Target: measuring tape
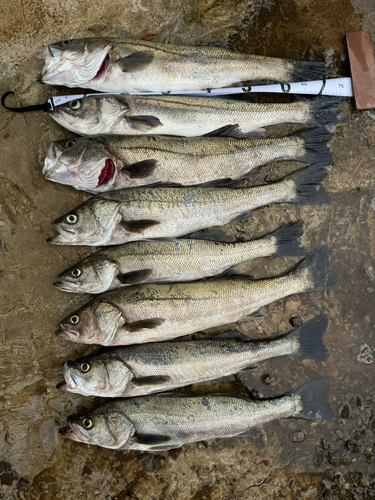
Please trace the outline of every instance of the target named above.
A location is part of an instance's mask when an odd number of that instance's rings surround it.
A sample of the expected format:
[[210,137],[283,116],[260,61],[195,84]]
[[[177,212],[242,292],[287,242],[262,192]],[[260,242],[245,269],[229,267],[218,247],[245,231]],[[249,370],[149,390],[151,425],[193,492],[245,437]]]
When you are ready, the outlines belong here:
[[319,95],[349,97],[353,96],[352,82],[351,78],[340,78],[315,81],[287,83],[264,85],[244,86],[240,87],[199,90],[163,92],[144,92],[122,93],[92,93],[51,97],[46,100],[43,104],[18,108],[13,108],[5,106],[5,100],[8,95],[13,94],[13,92],[8,92],[3,95],[1,99],[2,105],[7,109],[18,112],[40,110],[51,112],[57,107],[72,101],[88,97],[117,96],[169,96],[173,95],[192,96],[223,96],[236,94],[253,93],[275,93],[294,94]]

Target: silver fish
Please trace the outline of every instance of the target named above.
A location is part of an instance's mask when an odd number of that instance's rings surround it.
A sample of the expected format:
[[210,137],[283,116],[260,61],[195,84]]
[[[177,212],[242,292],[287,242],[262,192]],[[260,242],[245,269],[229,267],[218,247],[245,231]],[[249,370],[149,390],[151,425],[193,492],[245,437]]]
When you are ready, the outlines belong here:
[[307,256],[297,267],[281,277],[258,280],[253,280],[246,277],[242,279],[220,279],[185,283],[147,284],[123,288],[99,296],[80,309],[72,313],[61,322],[57,333],[60,337],[78,342],[111,346],[136,344],[171,339],[213,327],[238,321],[242,318],[252,319],[260,317],[257,313],[263,306],[290,295],[323,289],[336,283],[336,274],[330,270],[330,255],[327,248],[323,247]]
[[312,319],[302,326],[284,335],[265,340],[251,340],[247,337],[236,332],[231,332],[201,340],[181,341],[174,341],[108,349],[92,356],[71,360],[64,363],[64,374],[65,382],[58,385],[61,390],[91,396],[114,397],[134,397],[168,390],[196,383],[215,379],[233,374],[242,370],[255,369],[259,362],[276,357],[285,356],[292,356],[319,361],[327,361],[329,352],[322,343],[322,338],[328,326],[328,318],[323,314]]
[[58,275],[59,280],[53,284],[58,289],[69,292],[92,293],[99,293],[129,285],[162,281],[192,281],[227,272],[229,274],[235,272],[234,266],[244,261],[260,257],[273,256],[304,256],[304,248],[297,240],[303,233],[303,222],[298,222],[283,227],[257,240],[233,243],[217,241],[221,234],[220,230],[209,231],[202,234],[216,240],[208,241],[200,239],[184,239],[169,241],[160,241],[154,240],[129,243],[120,246],[108,247],[93,254]]
[[161,451],[180,447],[184,444],[205,440],[238,436],[244,437],[264,433],[263,424],[276,419],[291,417],[320,421],[329,420],[332,415],[325,401],[329,378],[321,378],[312,381],[296,390],[276,398],[254,399],[246,395],[224,394],[215,394],[203,396],[192,396],[175,393],[113,400],[81,415],[74,415],[68,418],[68,425],[59,431],[62,436],[71,440],[113,449],[123,449]]
[[94,196],[70,212],[52,222],[60,234],[48,240],[51,244],[86,245],[92,246],[111,245],[152,238],[173,237],[185,235],[201,229],[219,226],[248,217],[253,209],[276,202],[322,205],[328,202],[328,196],[321,184],[326,175],[325,164],[317,163],[292,174],[275,183],[256,187],[236,189],[224,188],[175,188],[171,187],[161,188],[134,188],[110,192]]
[[259,104],[243,100],[215,98],[178,96],[143,97],[131,96],[112,97],[99,94],[97,96],[75,99],[66,104],[57,106],[49,115],[58,123],[72,132],[85,136],[107,134],[130,135],[167,135],[193,137],[204,135],[230,135],[242,139],[247,134],[265,135],[263,127],[283,123],[296,123],[306,125],[324,125],[341,121],[342,117],[337,108],[343,98],[327,97],[319,97],[312,101],[301,100],[290,103],[267,103]]
[[158,183],[189,185],[206,184],[219,179],[237,179],[257,174],[256,168],[271,161],[288,159],[312,164],[319,161],[329,165],[333,162],[327,144],[332,136],[324,127],[281,138],[257,139],[238,139],[230,137],[181,138],[156,136],[98,136],[87,138],[80,138],[54,142],[50,145],[44,163],[43,174],[44,178],[58,183],[70,185],[76,189],[97,193]]
[[41,73],[41,82],[46,84],[88,88],[104,92],[126,92],[192,90],[232,86],[244,82],[259,80],[268,80],[281,82],[304,81],[319,79],[324,75],[325,63],[317,62],[275,58],[237,53],[221,47],[208,45],[196,46],[179,46],[146,41],[115,38],[87,38],[84,39],[67,40],[49,45],[43,48],[45,64]]

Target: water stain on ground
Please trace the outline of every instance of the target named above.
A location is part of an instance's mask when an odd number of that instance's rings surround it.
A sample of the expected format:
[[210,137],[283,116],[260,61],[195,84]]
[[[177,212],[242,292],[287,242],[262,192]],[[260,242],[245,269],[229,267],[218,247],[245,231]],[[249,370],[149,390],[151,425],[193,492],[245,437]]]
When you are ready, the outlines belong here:
[[[189,500],[298,498],[357,499],[374,498],[375,415],[373,383],[375,345],[374,284],[375,255],[375,112],[355,112],[348,99],[339,107],[345,117],[330,145],[335,164],[324,183],[331,197],[330,204],[324,207],[272,206],[255,211],[250,219],[224,229],[233,238],[257,237],[291,221],[305,220],[304,246],[308,252],[326,243],[333,252],[332,267],[339,273],[340,283],[330,291],[289,298],[267,306],[265,320],[230,326],[246,334],[262,338],[291,330],[290,319],[297,316],[304,321],[325,310],[331,322],[324,340],[331,354],[327,363],[288,358],[269,361],[252,373],[179,390],[199,394],[207,392],[243,392],[247,388],[268,396],[283,393],[323,374],[331,378],[328,401],[334,415],[326,424],[290,419],[267,424],[265,436],[204,442],[157,454],[116,452],[62,440],[57,431],[69,414],[99,404],[99,398],[84,398],[59,392],[54,386],[61,380],[61,362],[88,353],[95,349],[58,340],[53,333],[59,319],[89,300],[87,296],[76,297],[51,288],[57,274],[92,251],[88,248],[49,247],[44,240],[52,234],[51,221],[85,199],[85,194],[42,180],[40,163],[49,141],[71,136],[42,113],[19,115],[0,110],[2,196],[0,200],[0,281],[3,293],[0,308],[0,498],[34,500],[69,499],[142,500]],[[36,103],[62,91],[37,84],[37,75],[42,65],[39,48],[44,43],[76,36],[113,35],[131,33],[140,39],[146,32],[157,33],[155,40],[184,43],[229,40],[235,50],[263,55],[327,60],[329,76],[348,76],[343,34],[372,24],[375,14],[372,1],[356,0],[356,12],[348,0],[325,2],[321,0],[281,1],[188,1],[172,7],[167,0],[101,3],[80,8],[70,2],[58,6],[51,0],[38,3],[4,4],[1,22],[2,65],[1,92],[16,89],[15,102]],[[297,259],[261,259],[243,266],[255,278],[277,274],[293,266]],[[262,168],[252,184],[279,178],[301,166],[295,162],[275,162]],[[295,127],[274,127],[269,133],[283,135]],[[227,330],[228,326],[216,329],[217,333]]]

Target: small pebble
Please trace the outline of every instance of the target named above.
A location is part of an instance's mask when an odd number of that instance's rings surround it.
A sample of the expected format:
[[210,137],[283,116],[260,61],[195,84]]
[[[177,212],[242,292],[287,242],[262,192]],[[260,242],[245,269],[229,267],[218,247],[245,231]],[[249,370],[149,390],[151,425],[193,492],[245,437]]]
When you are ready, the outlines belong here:
[[29,481],[25,478],[21,477],[18,481],[17,483],[17,487],[18,491],[25,492],[29,491],[30,489],[30,485]]
[[291,434],[291,438],[293,442],[298,443],[303,442],[305,438],[305,435],[303,431],[297,431],[292,433]]
[[358,407],[362,407],[363,401],[362,397],[357,395],[356,398],[356,406]]
[[294,478],[290,480],[289,483],[289,488],[293,490],[295,486],[296,482],[296,481]]
[[371,454],[369,454],[365,453],[364,455],[364,459],[366,463],[371,464],[375,462],[375,455]]
[[267,373],[265,374],[261,377],[261,381],[266,385],[270,385],[273,381],[273,379],[270,375],[270,374]]
[[336,430],[335,435],[337,441],[344,439],[344,433],[340,430]]
[[286,498],[287,496],[285,492],[281,490],[279,492],[279,497],[282,498]]
[[360,452],[361,450],[361,445],[362,445],[361,441],[356,441],[351,439],[346,441],[345,446],[348,450],[350,452],[355,454]]
[[346,466],[350,465],[352,463],[352,459],[350,457],[347,453],[344,453],[342,456],[341,461],[342,459],[342,464]]
[[374,288],[370,287],[367,287],[366,290],[367,293],[373,293],[374,292]]
[[322,440],[321,438],[321,445],[323,449],[324,450],[328,450],[330,447],[330,443],[328,439],[327,438],[323,438]]
[[340,414],[341,418],[347,419],[351,419],[354,417],[354,413],[350,405],[346,403],[343,407]]
[[365,434],[363,430],[356,430],[353,435],[354,439],[359,440],[360,440],[364,437],[364,433]]
[[300,317],[296,316],[291,318],[290,319],[289,321],[292,326],[296,328],[297,327],[302,326],[303,322],[303,319]]
[[360,486],[364,487],[368,487],[370,484],[369,480],[366,478],[362,476],[363,477],[360,477],[358,482]]
[[341,461],[337,454],[335,453],[328,453],[328,460],[329,464],[335,467],[339,467],[341,465]]
[[374,270],[372,266],[371,265],[365,268],[364,269],[364,273],[366,277],[369,281],[373,281],[374,279]]

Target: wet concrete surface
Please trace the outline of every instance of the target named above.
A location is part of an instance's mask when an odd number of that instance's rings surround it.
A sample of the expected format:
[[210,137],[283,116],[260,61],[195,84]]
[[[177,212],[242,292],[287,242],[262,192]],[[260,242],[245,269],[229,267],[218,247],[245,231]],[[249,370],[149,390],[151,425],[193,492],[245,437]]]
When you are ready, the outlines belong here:
[[[62,378],[62,360],[92,352],[96,349],[59,340],[53,335],[59,320],[89,298],[66,294],[51,287],[57,274],[92,251],[86,247],[50,247],[45,240],[54,233],[49,222],[87,198],[85,194],[42,180],[41,172],[43,156],[49,141],[71,136],[42,113],[16,114],[0,110],[0,173],[1,179],[0,218],[0,275],[1,291],[0,314],[0,499],[87,499],[124,500],[318,498],[362,499],[375,497],[375,392],[374,388],[375,320],[374,306],[375,288],[375,111],[356,112],[348,99],[339,106],[345,117],[330,145],[335,163],[324,184],[332,199],[325,207],[273,206],[257,210],[249,220],[224,228],[233,237],[257,237],[291,221],[305,220],[304,246],[309,251],[327,243],[333,252],[332,267],[339,273],[340,283],[329,291],[288,298],[267,307],[265,320],[231,326],[246,334],[261,338],[290,330],[290,317],[308,319],[325,310],[331,322],[325,340],[331,358],[325,363],[286,358],[267,362],[250,374],[188,388],[180,392],[244,392],[243,383],[265,395],[280,394],[324,374],[331,378],[328,401],[333,413],[332,421],[320,423],[291,419],[266,424],[266,436],[205,442],[162,453],[115,452],[65,440],[56,433],[68,415],[99,403],[99,399],[63,394],[54,387]],[[322,2],[318,0],[274,2],[221,0],[196,2],[189,0],[179,6],[166,0],[152,1],[82,3],[66,2],[60,5],[50,0],[37,3],[27,1],[3,2],[0,21],[1,91],[16,90],[15,103],[24,105],[44,101],[49,95],[63,93],[63,89],[43,87],[36,81],[42,65],[40,45],[71,37],[155,33],[159,41],[187,43],[228,40],[236,50],[264,55],[327,60],[329,76],[348,76],[343,37],[346,32],[375,28],[375,9],[372,1],[364,0]],[[242,267],[255,277],[271,276],[291,267],[297,259],[262,259]],[[276,179],[301,166],[291,162],[280,162],[262,167],[253,184]],[[279,125],[269,133],[283,135],[293,128]],[[214,330],[220,332],[230,328],[224,326]]]

